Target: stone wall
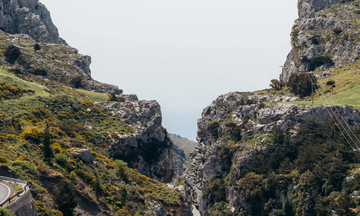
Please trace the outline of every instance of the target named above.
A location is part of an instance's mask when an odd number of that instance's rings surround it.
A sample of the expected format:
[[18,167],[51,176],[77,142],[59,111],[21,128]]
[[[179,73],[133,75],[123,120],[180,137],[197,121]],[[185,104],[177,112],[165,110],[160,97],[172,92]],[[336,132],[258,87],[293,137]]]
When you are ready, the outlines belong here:
[[15,216],[38,216],[38,213],[35,206],[33,198],[29,189],[27,189],[27,191],[20,197],[15,201],[4,207],[7,209],[13,212],[14,212]]

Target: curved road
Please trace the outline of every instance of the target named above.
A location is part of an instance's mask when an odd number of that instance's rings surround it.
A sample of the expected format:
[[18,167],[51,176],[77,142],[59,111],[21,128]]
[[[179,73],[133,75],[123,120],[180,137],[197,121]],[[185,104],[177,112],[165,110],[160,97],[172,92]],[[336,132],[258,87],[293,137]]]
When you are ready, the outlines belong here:
[[2,182],[0,182],[0,203],[1,203],[10,197],[14,191],[14,187],[6,183]]

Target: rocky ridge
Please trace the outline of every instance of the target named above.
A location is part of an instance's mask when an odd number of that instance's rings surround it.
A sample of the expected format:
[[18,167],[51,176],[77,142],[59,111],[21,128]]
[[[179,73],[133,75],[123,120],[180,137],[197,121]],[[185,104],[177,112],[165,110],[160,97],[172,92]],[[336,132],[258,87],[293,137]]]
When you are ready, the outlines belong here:
[[102,83],[92,79],[90,67],[91,61],[91,57],[86,55],[79,54],[78,50],[65,44],[45,43],[40,43],[41,50],[34,53],[34,46],[37,42],[28,35],[26,34],[9,34],[0,30],[0,37],[2,41],[0,45],[0,49],[5,50],[12,45],[16,46],[19,50],[21,54],[16,60],[14,64],[11,64],[6,61],[6,57],[1,53],[0,58],[0,64],[10,70],[16,71],[16,73],[26,75],[37,75],[33,78],[42,81],[40,82],[47,81],[45,82],[53,81],[74,87],[73,81],[77,79],[79,80],[78,84],[81,88],[101,93],[108,93],[112,92],[116,94],[121,94],[124,92],[116,86],[110,84]]
[[111,144],[109,151],[114,158],[123,160],[129,164],[133,168],[135,168],[145,175],[166,183],[170,182],[174,174],[173,157],[172,147],[173,143],[168,137],[166,130],[161,126],[162,118],[160,105],[156,101],[132,100],[134,101],[97,103],[96,104],[105,107],[113,113],[113,116],[118,116],[135,130],[133,135],[119,134],[109,134],[109,140]]
[[17,34],[22,33],[28,35],[38,42],[48,42],[62,44],[66,44],[65,40],[59,37],[58,30],[51,20],[50,13],[44,5],[37,0],[15,0],[11,1],[5,0],[0,0],[0,29],[11,34]]
[[[201,119],[198,120],[198,147],[191,154],[191,163],[184,176],[188,192],[191,196],[193,202],[202,215],[211,215],[210,211],[211,207],[208,198],[204,196],[204,192],[208,186],[212,178],[219,178],[228,172],[228,179],[238,179],[241,174],[242,170],[255,155],[265,150],[267,145],[271,142],[269,137],[276,127],[283,131],[288,131],[291,137],[296,137],[299,129],[303,127],[308,119],[313,119],[316,121],[322,121],[329,117],[328,112],[329,109],[335,109],[335,107],[323,106],[307,107],[300,105],[281,103],[278,102],[292,102],[297,100],[297,98],[251,93],[233,92],[220,96],[207,107],[203,110]],[[235,184],[226,189],[227,193],[226,201],[228,204],[227,208],[231,215],[237,215],[243,211],[244,207],[243,198],[243,191],[240,191]],[[230,142],[231,131],[236,131],[240,133],[243,140],[245,140],[229,159],[225,160],[222,155],[222,151],[226,145]],[[359,110],[345,106],[343,107],[336,107],[349,125],[352,126],[360,124],[360,114]],[[279,194],[284,204],[287,194]],[[290,193],[295,185],[292,182],[288,185]],[[229,122],[235,124],[229,128]],[[287,197],[292,197],[291,193]]]
[[359,36],[360,32],[357,23],[360,18],[360,15],[356,12],[360,10],[358,1],[338,1],[334,0],[324,1],[316,0],[310,1],[300,0],[298,4],[299,14],[299,19],[295,20],[295,23],[292,29],[291,38],[292,50],[289,54],[283,68],[280,78],[283,82],[287,82],[291,74],[301,71],[314,71],[316,70],[323,71],[327,69],[331,70],[332,68],[354,63],[358,60],[360,55],[359,40]]
[[[187,189],[192,201],[203,216],[208,215],[269,215],[284,215],[282,208],[289,202],[294,215],[310,215],[315,213],[304,213],[298,199],[303,200],[298,189],[302,187],[300,179],[305,177],[297,175],[295,170],[288,174],[281,173],[275,178],[290,178],[275,183],[282,186],[271,193],[273,197],[261,208],[260,204],[266,200],[265,196],[257,186],[255,179],[264,177],[251,172],[251,187],[240,189],[239,184],[250,180],[245,178],[243,172],[248,174],[249,163],[256,164],[253,160],[267,157],[266,153],[268,148],[278,145],[274,140],[274,133],[285,133],[289,140],[296,140],[308,121],[323,122],[331,119],[329,113],[336,112],[343,117],[345,122],[351,127],[357,127],[360,123],[360,115],[359,110],[348,106],[305,106],[296,104],[299,99],[292,96],[271,95],[273,94],[264,92],[233,92],[220,96],[204,109],[201,117],[198,121],[198,146],[191,154],[191,163],[183,177],[187,185]],[[354,64],[358,62],[359,55],[358,48],[358,39],[359,1],[298,0],[299,16],[291,32],[292,49],[287,58],[280,76],[280,80],[286,83],[289,79],[291,74],[300,72],[315,71],[317,79],[332,75],[332,69],[346,65],[350,65],[347,69],[353,70]],[[340,179],[345,182],[341,185],[342,191],[346,191],[347,179],[354,179],[353,175]],[[247,204],[252,199],[258,204],[258,208]],[[341,211],[332,207],[330,211],[333,215]],[[292,167],[288,160],[286,166]],[[358,193],[354,190],[351,194]]]
[[[72,186],[79,201],[76,211],[79,215],[101,215],[128,214],[139,211],[160,215],[166,215],[170,212],[174,215],[191,215],[190,207],[183,187],[175,191],[160,182],[167,183],[174,178],[173,143],[169,138],[167,132],[162,126],[161,106],[155,101],[138,100],[137,95],[126,95],[116,86],[99,82],[91,78],[91,57],[79,54],[77,49],[69,46],[59,36],[57,29],[51,21],[49,10],[37,0],[22,0],[0,1],[0,78],[9,80],[10,84],[20,88],[29,88],[23,91],[24,97],[8,102],[15,104],[23,102],[34,104],[39,107],[16,106],[22,111],[16,118],[23,117],[38,108],[53,118],[51,124],[59,120],[58,112],[53,110],[55,106],[73,122],[77,122],[76,128],[88,132],[91,136],[85,138],[78,134],[75,136],[61,133],[62,141],[56,144],[56,157],[64,157],[62,161],[53,159],[54,167],[35,168],[31,175],[24,177],[34,181],[39,181],[38,186],[31,187],[40,215],[54,214],[59,212],[54,205],[54,200],[41,194],[53,193],[55,188],[59,188],[60,183],[68,181],[68,175],[55,173],[59,166],[66,167],[60,172],[65,172],[70,166],[67,160],[76,161],[72,175]],[[3,160],[9,163],[2,166],[13,170],[18,159],[1,155]],[[26,153],[27,157],[22,161],[30,167],[38,163],[40,159]],[[14,114],[10,110],[1,109],[1,123]],[[13,62],[9,61],[8,48],[19,52],[18,56],[11,55]],[[98,167],[101,167],[101,176],[112,175],[108,178],[98,177]],[[44,121],[37,130],[44,131]],[[117,125],[108,130],[102,131],[109,125]],[[117,163],[116,159],[120,159],[128,163]],[[183,170],[182,164],[178,164],[179,172]],[[36,44],[40,46],[40,51],[34,48]],[[32,139],[28,145],[37,144]],[[18,128],[17,134],[22,133],[22,128]],[[45,119],[33,119],[38,123]],[[102,119],[100,125],[96,123],[98,119]],[[81,112],[83,118],[76,117]],[[65,143],[70,139],[75,142]],[[32,129],[33,124],[26,125]],[[174,148],[182,156],[181,151]],[[91,186],[88,180],[92,178]],[[23,173],[19,176],[24,178]],[[128,198],[127,193],[131,194]]]

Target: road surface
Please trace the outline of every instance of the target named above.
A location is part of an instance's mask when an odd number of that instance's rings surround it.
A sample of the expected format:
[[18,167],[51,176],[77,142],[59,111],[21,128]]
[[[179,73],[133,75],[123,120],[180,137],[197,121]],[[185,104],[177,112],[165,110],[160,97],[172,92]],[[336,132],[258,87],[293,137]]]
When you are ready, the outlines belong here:
[[0,182],[0,203],[3,203],[3,201],[7,200],[12,194],[14,191],[14,190],[13,186],[10,185],[3,182]]

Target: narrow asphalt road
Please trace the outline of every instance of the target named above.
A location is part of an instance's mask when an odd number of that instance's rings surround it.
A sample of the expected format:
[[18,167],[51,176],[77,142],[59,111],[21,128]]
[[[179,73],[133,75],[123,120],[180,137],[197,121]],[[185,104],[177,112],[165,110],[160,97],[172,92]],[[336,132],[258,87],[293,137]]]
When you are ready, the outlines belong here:
[[6,183],[2,182],[0,182],[0,203],[1,203],[10,197],[14,191],[14,187]]

